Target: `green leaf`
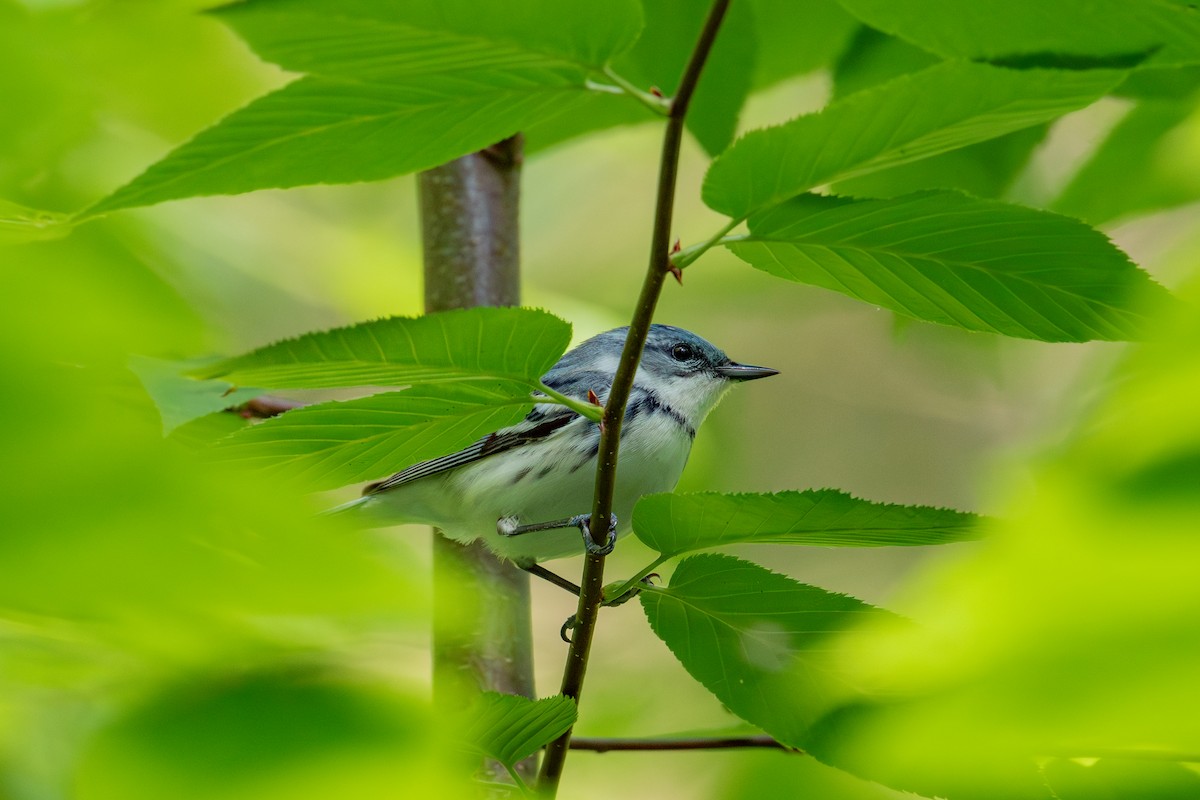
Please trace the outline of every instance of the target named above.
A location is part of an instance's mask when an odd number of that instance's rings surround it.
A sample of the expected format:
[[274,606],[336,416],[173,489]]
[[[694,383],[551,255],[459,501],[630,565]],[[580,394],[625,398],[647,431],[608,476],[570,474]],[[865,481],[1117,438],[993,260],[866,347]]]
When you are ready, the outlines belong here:
[[851,43],[838,60],[833,71],[832,100],[839,100],[856,92],[868,89],[906,74],[914,73],[935,65],[942,61],[938,57],[903,40],[868,27],[859,27]]
[[185,373],[208,361],[175,361],[135,355],[130,357],[129,365],[155,403],[162,418],[164,436],[170,434],[179,427],[195,419],[239,405],[263,393],[259,388],[238,388],[228,382],[217,380],[199,380],[187,377]]
[[1200,186],[1192,169],[1182,168],[1181,158],[1195,138],[1199,118],[1194,104],[1167,100],[1144,100],[1132,109],[1109,134],[1094,154],[1075,175],[1051,207],[1058,212],[1078,217],[1096,225],[1130,214],[1183,204],[1200,197]]
[[306,335],[273,344],[195,371],[196,378],[221,379],[237,385],[255,384],[277,388],[320,388],[372,385],[395,385],[503,379],[534,385],[565,351],[571,335],[570,324],[544,311],[515,308],[478,308],[430,314],[414,318],[395,317]]
[[0,245],[7,245],[60,238],[69,234],[73,227],[70,215],[30,208],[7,200],[0,199]]
[[837,57],[847,45],[858,27],[857,21],[834,0],[810,0],[803,6],[803,24],[796,24],[797,8],[794,0],[748,0],[755,22],[758,50],[753,84],[756,89],[765,88],[792,76],[804,74],[824,66]]
[[970,63],[945,63],[848,96],[813,114],[802,116],[780,126],[749,132],[713,162],[704,181],[703,199],[711,208],[739,219],[815,187],[907,163],[1045,122],[1097,100],[1120,81],[1124,73],[1116,71],[1064,72],[1045,70],[1017,71]]
[[949,0],[841,0],[843,7],[870,26],[905,39],[948,58],[989,59],[1033,55],[1056,55],[1102,57],[1156,50],[1148,62],[1156,65],[1200,63],[1200,14],[1186,4],[1162,0],[976,0],[968,4]]
[[327,489],[387,475],[427,459],[453,452],[492,432],[517,422],[533,407],[527,384],[500,381],[486,384],[474,383],[419,387],[343,402],[329,402],[296,409],[245,429],[219,442],[214,450],[218,458],[262,469],[270,474],[301,480],[312,489]]
[[617,126],[637,124],[662,120],[660,116],[650,113],[642,103],[625,93],[591,92],[571,104],[571,113],[555,115],[532,123],[522,129],[525,142],[524,152],[528,156],[532,156],[578,136]]
[[356,78],[405,75],[485,69],[500,71],[541,67],[556,68],[568,64],[597,70],[633,43],[641,27],[641,10],[636,0],[607,0],[603,3],[563,3],[556,0],[508,0],[503,3],[481,3],[470,0],[407,0],[403,4],[366,0],[253,0],[221,7],[213,12],[238,32],[262,57],[292,71]]
[[511,767],[563,734],[574,724],[577,714],[576,704],[570,698],[560,695],[535,701],[519,696],[486,692],[472,708],[462,736],[470,748]]
[[832,640],[839,634],[869,620],[891,616],[854,598],[799,583],[750,562],[723,555],[705,554],[685,558],[678,566],[667,588],[644,589],[639,596],[654,633],[667,644],[689,673],[737,715],[790,746],[803,747],[811,726],[826,709],[858,692],[842,676],[840,668],[828,657]]
[[771,494],[658,494],[645,497],[636,505],[632,520],[634,532],[644,543],[668,557],[699,549],[746,542],[855,547],[936,545],[978,538],[978,517],[969,513],[923,506],[906,506],[868,502],[831,489]]
[[1100,233],[1075,220],[1050,213],[949,192],[925,192],[892,199],[859,201],[806,195],[750,219],[750,234],[727,244],[744,261],[777,276],[830,289],[917,319],[968,329],[1047,341],[1123,340],[1142,337],[1148,317],[1141,306],[1147,299],[1166,300],[1170,296]]
[[414,76],[388,82],[371,82],[307,76],[250,103],[185,143],[124,186],[83,213],[84,217],[193,196],[242,193],[268,188],[284,188],[317,183],[342,183],[377,180],[430,168],[506,138],[532,122],[561,113],[585,96],[573,72],[539,69],[522,72],[481,70]]

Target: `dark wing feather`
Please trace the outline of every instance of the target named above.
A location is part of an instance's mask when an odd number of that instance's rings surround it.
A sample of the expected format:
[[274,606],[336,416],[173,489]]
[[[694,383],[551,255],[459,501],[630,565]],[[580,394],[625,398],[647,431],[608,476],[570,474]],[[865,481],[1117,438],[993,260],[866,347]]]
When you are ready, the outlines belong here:
[[463,466],[528,443],[544,439],[579,417],[577,413],[563,406],[552,406],[549,411],[542,411],[543,406],[534,409],[522,422],[488,435],[460,451],[416,464],[381,481],[371,484],[364,488],[363,495],[377,494],[421,478]]

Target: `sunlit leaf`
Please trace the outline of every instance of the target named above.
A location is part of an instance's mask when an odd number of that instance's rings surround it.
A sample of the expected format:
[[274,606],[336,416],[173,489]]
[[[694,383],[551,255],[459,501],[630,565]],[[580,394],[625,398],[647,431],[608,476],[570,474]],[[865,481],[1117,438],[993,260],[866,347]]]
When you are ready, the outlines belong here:
[[268,188],[284,188],[317,183],[343,183],[376,180],[425,169],[488,146],[517,132],[525,125],[563,112],[584,95],[575,73],[542,69],[496,72],[484,70],[414,76],[387,82],[372,82],[316,76],[305,77],[256,100],[185,143],[130,182],[83,213],[85,217],[192,196],[241,193]]
[[535,701],[524,697],[487,692],[473,705],[468,719],[464,720],[461,737],[468,746],[488,757],[510,766],[533,754],[568,730],[576,720],[577,708],[573,699],[560,695]]
[[382,3],[375,0],[251,0],[217,8],[214,13],[238,32],[261,56],[293,71],[360,79],[481,69],[500,70],[571,66],[599,68],[634,41],[641,26],[641,9],[635,0],[612,0],[602,3],[566,4],[553,0],[516,0],[493,4],[462,0],[408,0],[403,3]]
[[344,792],[354,797],[385,796],[400,786],[422,797],[474,798],[465,764],[456,764],[451,754],[438,750],[442,740],[433,715],[413,699],[374,687],[298,668],[288,672],[196,676],[142,700],[137,706],[108,720],[86,744],[72,780],[72,795],[84,800],[120,797],[129,800],[156,800],[167,797],[183,800],[271,800],[289,798],[315,800]]
[[1101,233],[1067,217],[949,192],[925,192],[887,200],[858,201],[806,195],[750,219],[750,235],[733,240],[728,247],[744,261],[777,276],[830,289],[923,321],[1046,341],[1122,340],[1142,337],[1148,317],[1146,302],[1170,297]]
[[1200,63],[1200,15],[1188,5],[1167,0],[1056,0],[1050,3],[1033,0],[980,0],[966,4],[948,0],[841,0],[846,9],[874,28],[896,35],[948,58],[991,59],[1013,56],[1052,54],[1099,57],[1156,50],[1149,63],[1158,64]]
[[857,547],[936,545],[978,538],[978,516],[949,509],[876,503],[856,498],[835,489],[769,494],[661,494],[644,497],[634,509],[633,530],[645,544],[667,556],[705,548],[748,542]]
[[1082,764],[1076,761],[1057,759],[1047,764],[1043,769],[1046,780],[1059,800],[1117,800],[1121,798],[1145,798],[1149,800],[1192,800],[1200,795],[1200,773],[1173,762],[1102,759],[1094,763]]
[[688,672],[737,715],[790,746],[803,747],[810,727],[824,711],[858,691],[825,656],[835,635],[887,613],[848,596],[805,585],[752,563],[723,555],[705,554],[688,557],[677,566],[668,587],[643,590],[639,596],[653,631],[670,648]]
[[262,469],[269,474],[295,479],[314,489],[333,488],[355,482],[382,477],[424,460],[453,452],[483,436],[519,421],[532,407],[529,385],[499,381],[419,387],[342,402],[329,402],[296,409],[243,430],[220,442],[214,452],[219,459]]
[[[909,611],[920,624],[903,631],[862,631],[844,642],[844,661],[884,696],[905,701],[862,706],[843,720],[834,756],[859,757],[863,766],[933,780],[980,781],[961,767],[985,753],[1133,760],[1193,760],[1200,751],[1200,693],[1194,676],[1200,650],[1195,621],[1200,614],[1200,586],[1194,571],[1200,559],[1200,421],[1193,402],[1200,385],[1200,315],[1181,303],[1162,316],[1153,341],[1130,348],[1106,395],[1092,400],[1093,411],[1077,431],[1065,433],[1022,479],[995,534],[959,561],[923,571],[906,593]],[[1118,771],[1066,775],[1076,787],[1090,776],[1113,788]],[[1180,291],[1188,303],[1200,299],[1200,285],[1194,281]],[[1139,789],[1109,797],[1159,797]]]
[[180,362],[141,356],[131,356],[130,366],[154,401],[162,418],[164,435],[170,434],[182,425],[203,416],[239,405],[263,393],[261,389],[236,387],[227,382],[218,380],[198,380],[187,376],[187,372],[205,362]]
[[502,379],[528,383],[537,381],[564,352],[571,336],[570,324],[544,311],[513,308],[479,308],[407,318],[396,317],[310,334],[285,340],[195,371],[196,378],[225,380],[236,385],[261,385],[276,388],[317,388],[347,386],[441,383],[465,380]]
[[806,115],[779,126],[747,133],[712,163],[704,182],[703,199],[711,208],[738,219],[818,186],[878,171],[1040,124],[1093,102],[1118,83],[1125,73],[1114,71],[1066,72],[1043,70],[1009,70],[978,64],[950,62],[934,66],[843,98],[814,114]]

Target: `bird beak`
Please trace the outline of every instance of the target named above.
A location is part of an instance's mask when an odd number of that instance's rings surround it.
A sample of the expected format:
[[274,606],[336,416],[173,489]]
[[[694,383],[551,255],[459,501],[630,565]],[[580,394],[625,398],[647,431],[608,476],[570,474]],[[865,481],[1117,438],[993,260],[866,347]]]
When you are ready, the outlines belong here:
[[765,367],[739,364],[735,362],[729,362],[728,364],[718,367],[716,371],[725,378],[737,381],[744,381],[773,376],[778,374],[777,370]]

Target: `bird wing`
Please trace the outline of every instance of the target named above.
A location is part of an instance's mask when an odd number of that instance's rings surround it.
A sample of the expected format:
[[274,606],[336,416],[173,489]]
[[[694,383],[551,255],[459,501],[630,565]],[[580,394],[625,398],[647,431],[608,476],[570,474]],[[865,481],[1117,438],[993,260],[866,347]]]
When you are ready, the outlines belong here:
[[544,439],[581,416],[564,406],[552,405],[539,405],[520,423],[490,434],[478,440],[463,450],[413,465],[381,481],[369,485],[363,489],[363,496],[381,493],[422,478],[460,467],[525,444]]

